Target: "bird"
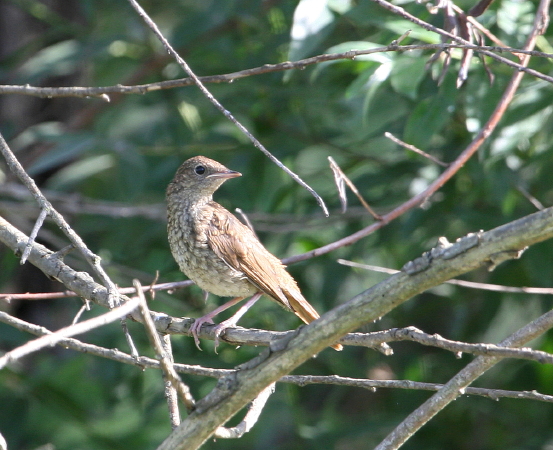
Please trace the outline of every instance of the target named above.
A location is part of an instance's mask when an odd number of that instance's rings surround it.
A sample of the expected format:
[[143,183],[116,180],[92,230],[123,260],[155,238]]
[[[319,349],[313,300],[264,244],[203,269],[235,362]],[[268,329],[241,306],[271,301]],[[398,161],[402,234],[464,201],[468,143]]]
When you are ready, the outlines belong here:
[[[197,347],[201,350],[198,335],[202,324],[213,323],[213,317],[246,298],[252,297],[230,318],[215,327],[216,349],[220,334],[227,328],[235,325],[245,312],[264,294],[288,311],[292,312],[307,324],[317,319],[319,315],[303,296],[295,280],[286,270],[282,262],[265,248],[253,231],[228,210],[213,200],[213,193],[226,181],[243,175],[207,157],[195,156],[182,163],[166,190],[168,239],[171,252],[181,271],[206,293],[211,293],[221,297],[233,297],[233,299],[209,313],[195,320],[190,330]],[[333,344],[333,349],[342,350],[341,344]]]

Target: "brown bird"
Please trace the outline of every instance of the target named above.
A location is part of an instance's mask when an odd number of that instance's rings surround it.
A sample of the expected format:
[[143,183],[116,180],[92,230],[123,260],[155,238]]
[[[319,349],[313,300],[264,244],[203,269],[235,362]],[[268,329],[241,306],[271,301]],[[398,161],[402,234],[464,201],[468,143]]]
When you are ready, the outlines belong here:
[[[230,212],[212,199],[213,193],[228,179],[242,176],[239,172],[230,170],[221,164],[201,155],[187,160],[180,167],[167,189],[168,217],[168,237],[172,253],[181,270],[203,290],[219,296],[234,298],[206,315],[196,320],[190,330],[199,349],[198,333],[203,323],[213,323],[213,317],[247,297],[253,296],[234,316],[218,325],[215,330],[217,338],[227,327],[234,326],[242,315],[264,294],[286,309],[294,313],[306,324],[318,319],[319,315],[303,296],[294,280],[280,260],[267,251],[251,230],[241,222]],[[341,344],[334,344],[333,349],[342,350]]]

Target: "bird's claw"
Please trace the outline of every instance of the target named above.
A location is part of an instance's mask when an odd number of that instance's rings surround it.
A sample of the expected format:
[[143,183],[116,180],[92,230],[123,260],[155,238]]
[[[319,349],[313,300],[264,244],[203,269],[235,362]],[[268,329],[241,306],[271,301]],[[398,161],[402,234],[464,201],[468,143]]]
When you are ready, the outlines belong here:
[[223,322],[222,322],[213,329],[214,335],[215,336],[214,341],[214,350],[216,354],[218,354],[217,349],[219,345],[220,341],[219,340],[220,335],[225,331],[228,326]]
[[199,336],[198,335],[202,326],[204,323],[213,324],[213,321],[210,319],[199,318],[194,321],[190,328],[190,332],[193,336],[196,347],[201,351],[202,351],[200,344]]

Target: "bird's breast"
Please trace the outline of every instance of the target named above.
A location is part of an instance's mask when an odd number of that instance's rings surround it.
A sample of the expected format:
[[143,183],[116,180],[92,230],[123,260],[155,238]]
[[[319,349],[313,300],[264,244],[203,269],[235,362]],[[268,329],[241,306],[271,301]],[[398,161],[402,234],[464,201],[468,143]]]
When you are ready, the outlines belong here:
[[213,226],[212,221],[213,212],[209,207],[197,208],[176,207],[169,203],[168,214],[168,234],[170,247],[174,258],[182,271],[202,289],[219,296],[247,297],[254,294],[258,289],[248,281],[243,272],[234,269],[225,263],[212,249],[209,242],[208,226]]

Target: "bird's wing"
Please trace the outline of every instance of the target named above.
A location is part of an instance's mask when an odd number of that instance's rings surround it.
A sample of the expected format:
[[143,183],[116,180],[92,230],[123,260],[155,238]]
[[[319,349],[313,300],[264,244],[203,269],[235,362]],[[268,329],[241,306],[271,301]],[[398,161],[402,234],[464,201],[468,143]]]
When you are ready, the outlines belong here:
[[212,226],[208,227],[209,237],[208,241],[216,254],[232,268],[244,273],[248,280],[259,289],[276,300],[286,308],[292,311],[307,324],[319,317],[316,311],[303,297],[295,281],[287,271],[281,261],[265,249],[251,230],[240,222],[236,217],[222,207],[215,209],[212,219]]
[[[304,323],[308,324],[320,317],[317,312],[302,295],[295,281],[287,271],[281,261],[265,249],[251,230],[240,222],[235,216],[221,206],[217,204],[212,217],[211,224],[207,231],[209,244],[215,253],[230,267],[244,273],[250,282],[285,308],[295,313]],[[342,350],[342,346],[338,343],[331,346],[338,351]]]

